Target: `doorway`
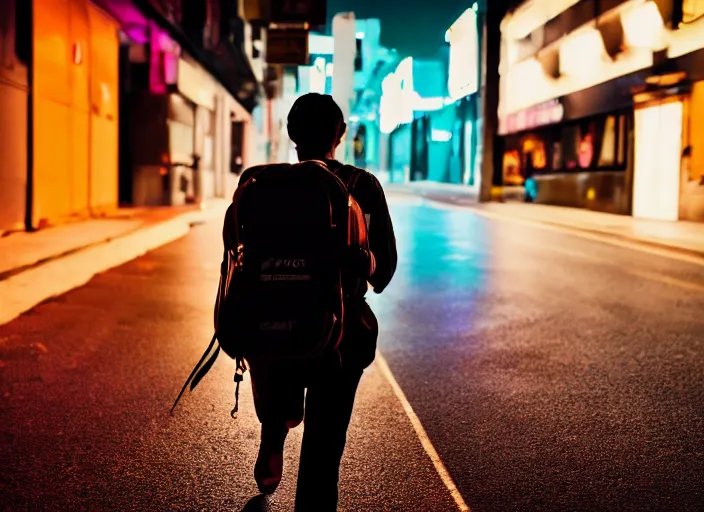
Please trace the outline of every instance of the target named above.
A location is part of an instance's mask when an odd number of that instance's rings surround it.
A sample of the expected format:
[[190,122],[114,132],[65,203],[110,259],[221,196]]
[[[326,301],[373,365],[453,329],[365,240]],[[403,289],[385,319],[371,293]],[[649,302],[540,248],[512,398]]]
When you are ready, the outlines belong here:
[[638,218],[668,221],[678,221],[679,211],[680,165],[682,145],[683,102],[679,99],[670,99],[661,103],[648,105],[635,110],[635,161],[633,195],[633,216]]

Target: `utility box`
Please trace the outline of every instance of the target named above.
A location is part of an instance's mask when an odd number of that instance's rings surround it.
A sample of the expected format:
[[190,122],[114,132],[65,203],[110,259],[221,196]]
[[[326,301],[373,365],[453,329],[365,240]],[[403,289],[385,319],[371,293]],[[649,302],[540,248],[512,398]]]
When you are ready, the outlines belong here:
[[269,15],[268,22],[275,24],[309,24],[310,26],[325,25],[327,21],[327,0],[269,0]]
[[307,65],[309,60],[308,47],[308,31],[299,29],[269,29],[267,36],[266,60],[270,64],[295,65]]

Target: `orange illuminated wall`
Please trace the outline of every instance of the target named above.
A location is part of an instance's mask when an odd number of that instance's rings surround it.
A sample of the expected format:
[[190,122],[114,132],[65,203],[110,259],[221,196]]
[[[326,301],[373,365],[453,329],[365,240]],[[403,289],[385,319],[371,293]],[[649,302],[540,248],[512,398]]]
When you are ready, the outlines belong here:
[[690,158],[683,157],[680,170],[680,219],[700,222],[704,222],[704,82],[698,82],[693,85],[691,97],[687,103],[684,132],[685,131],[683,147],[690,147]]
[[90,156],[89,205],[93,213],[109,210],[116,207],[118,196],[118,82],[119,43],[117,33],[118,27],[115,21],[92,4],[88,4],[91,58],[90,63]]
[[86,0],[34,0],[34,164],[33,223],[34,227],[61,222],[71,217],[86,216],[92,211],[115,207],[117,203],[117,47],[118,43],[115,25]]
[[34,177],[33,200],[33,223],[35,227],[67,216],[73,211],[72,196],[77,192],[72,188],[70,166],[70,155],[72,147],[72,103],[70,68],[68,59],[72,37],[70,30],[71,5],[68,0],[34,0],[34,133]]
[[689,142],[692,146],[691,166],[689,174],[687,177],[690,181],[704,182],[704,82],[699,82],[694,84],[691,97],[689,117]]

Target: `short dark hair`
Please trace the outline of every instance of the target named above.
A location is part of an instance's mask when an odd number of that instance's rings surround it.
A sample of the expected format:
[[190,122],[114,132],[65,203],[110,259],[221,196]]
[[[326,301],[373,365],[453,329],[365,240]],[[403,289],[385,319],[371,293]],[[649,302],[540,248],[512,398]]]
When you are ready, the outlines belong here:
[[287,125],[289,137],[296,144],[300,157],[301,153],[309,157],[321,157],[330,151],[338,140],[344,135],[346,128],[342,111],[331,96],[317,93],[309,93],[299,97],[295,102],[288,115]]

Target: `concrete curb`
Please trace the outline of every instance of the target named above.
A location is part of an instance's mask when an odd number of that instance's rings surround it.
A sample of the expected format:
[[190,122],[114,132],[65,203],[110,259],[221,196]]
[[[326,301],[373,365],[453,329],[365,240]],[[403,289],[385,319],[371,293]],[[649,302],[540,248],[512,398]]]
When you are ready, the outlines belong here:
[[188,212],[166,221],[145,227],[97,245],[93,245],[12,276],[0,282],[0,325],[11,321],[45,300],[60,295],[85,284],[97,274],[130,261],[152,250],[185,236],[189,231],[192,224],[206,221],[220,215],[221,209],[217,205],[207,210]]

